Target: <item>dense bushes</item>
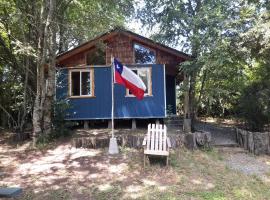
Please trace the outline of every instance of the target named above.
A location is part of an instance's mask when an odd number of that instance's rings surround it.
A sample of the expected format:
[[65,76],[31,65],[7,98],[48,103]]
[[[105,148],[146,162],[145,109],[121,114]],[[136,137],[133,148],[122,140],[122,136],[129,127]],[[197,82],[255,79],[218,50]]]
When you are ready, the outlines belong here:
[[262,131],[266,124],[270,123],[270,85],[266,85],[265,83],[261,82],[254,82],[245,88],[240,99],[239,104],[239,108],[241,117],[243,117],[247,123],[248,128],[254,131]]
[[68,112],[66,112],[70,107],[70,105],[68,101],[66,100],[62,100],[60,101],[54,102],[53,108],[54,106],[53,112],[54,110],[53,117],[53,125],[51,133],[48,135],[41,135],[38,139],[38,143],[47,143],[61,137],[65,137],[70,135],[71,133],[71,128],[73,125],[73,123],[69,121],[65,120],[66,114]]

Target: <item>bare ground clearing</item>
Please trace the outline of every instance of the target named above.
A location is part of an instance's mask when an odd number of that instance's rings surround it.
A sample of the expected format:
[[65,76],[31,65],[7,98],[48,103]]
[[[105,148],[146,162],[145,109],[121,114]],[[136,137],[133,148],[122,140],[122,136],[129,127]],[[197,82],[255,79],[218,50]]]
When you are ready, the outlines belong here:
[[[46,149],[40,150],[33,150],[28,147],[29,143],[23,144],[17,147],[9,145],[2,140],[0,148],[0,186],[18,186],[23,187],[23,195],[18,199],[133,199],[268,199],[270,195],[269,170],[262,172],[266,178],[261,180],[259,176],[244,173],[240,170],[232,167],[228,163],[231,157],[238,153],[248,155],[235,148],[223,149],[215,149],[207,151],[196,151],[192,152],[184,149],[173,151],[170,157],[170,166],[167,168],[159,164],[163,162],[161,161],[142,170],[142,151],[130,149],[121,149],[121,153],[117,156],[109,156],[106,149],[92,150],[94,149],[76,149],[71,146],[69,141],[60,142]],[[264,163],[265,165],[269,165],[270,157],[254,157],[254,159]]]

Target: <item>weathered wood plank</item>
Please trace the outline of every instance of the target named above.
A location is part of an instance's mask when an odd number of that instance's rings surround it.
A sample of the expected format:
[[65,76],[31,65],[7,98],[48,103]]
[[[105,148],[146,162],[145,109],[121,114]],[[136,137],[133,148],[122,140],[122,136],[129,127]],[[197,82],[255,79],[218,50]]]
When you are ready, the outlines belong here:
[[162,151],[162,146],[163,136],[163,132],[162,125],[160,125],[160,129],[161,129],[159,133],[159,150]]
[[151,131],[151,138],[150,142],[151,144],[151,148],[149,149],[154,150],[154,142],[155,132],[152,130],[155,129],[155,124],[152,124]]
[[155,145],[155,151],[158,151],[158,147],[159,137],[159,125],[156,125],[156,129],[153,130],[155,134],[155,143],[154,141]]

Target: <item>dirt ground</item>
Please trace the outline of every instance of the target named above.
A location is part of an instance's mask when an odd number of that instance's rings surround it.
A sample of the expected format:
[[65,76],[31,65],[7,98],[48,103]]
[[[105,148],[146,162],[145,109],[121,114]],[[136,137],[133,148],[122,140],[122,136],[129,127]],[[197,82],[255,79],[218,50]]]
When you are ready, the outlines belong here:
[[237,125],[240,125],[234,120],[223,120],[219,119],[219,120],[211,118],[207,118],[205,119],[203,118],[196,122],[195,127],[198,130],[210,132],[211,134],[212,141],[215,146],[237,146],[236,140],[236,136],[235,131],[233,127]]
[[[231,163],[237,164],[236,159],[240,159],[237,157],[230,157],[240,154],[249,156],[249,155],[234,148],[226,149],[198,150],[193,152],[183,149],[172,151],[170,157],[170,167],[164,166],[164,160],[160,159],[143,169],[142,164],[143,151],[138,150],[123,148],[118,156],[111,156],[107,154],[107,149],[77,149],[71,146],[70,140],[60,141],[46,148],[33,150],[28,142],[17,146],[11,145],[5,142],[2,135],[0,142],[0,187],[7,187],[18,186],[23,188],[23,193],[18,199],[125,199],[219,199],[269,199],[270,195],[270,171],[267,167],[261,172],[264,178],[262,180],[260,174],[250,174],[244,172]],[[254,160],[258,161],[258,165],[270,166],[270,157],[253,157]],[[246,158],[240,165],[244,165],[252,160]]]

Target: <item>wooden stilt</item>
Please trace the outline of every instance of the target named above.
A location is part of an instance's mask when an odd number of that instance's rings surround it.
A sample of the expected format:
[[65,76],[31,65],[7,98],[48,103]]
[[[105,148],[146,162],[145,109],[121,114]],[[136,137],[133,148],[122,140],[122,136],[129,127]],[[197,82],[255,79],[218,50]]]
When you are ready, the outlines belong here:
[[112,127],[112,121],[110,119],[108,122],[108,129],[111,129]]
[[86,120],[84,120],[84,129],[89,129],[89,124],[87,123],[90,123]]
[[132,119],[132,130],[136,130],[136,119]]

